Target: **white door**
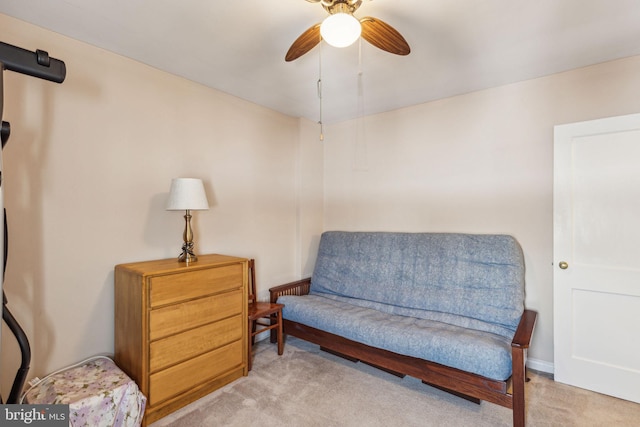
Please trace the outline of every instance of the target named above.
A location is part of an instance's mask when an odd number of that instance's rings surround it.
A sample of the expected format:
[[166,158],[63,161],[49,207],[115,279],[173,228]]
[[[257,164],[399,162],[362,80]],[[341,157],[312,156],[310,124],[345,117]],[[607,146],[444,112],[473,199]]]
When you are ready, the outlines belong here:
[[554,168],[554,368],[557,381],[640,403],[640,114],[631,115],[564,125],[555,127]]

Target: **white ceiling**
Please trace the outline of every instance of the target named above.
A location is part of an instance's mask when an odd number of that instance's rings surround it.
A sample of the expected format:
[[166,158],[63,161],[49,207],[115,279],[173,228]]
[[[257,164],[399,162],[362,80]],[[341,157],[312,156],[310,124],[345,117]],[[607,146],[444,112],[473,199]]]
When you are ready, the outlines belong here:
[[[294,62],[286,63],[283,58],[291,43],[305,30],[325,17],[326,13],[319,3],[294,0],[0,0],[0,12],[125,56],[295,117],[305,117],[314,121],[319,120],[318,77],[321,61],[323,96],[323,122],[329,123],[368,114],[376,113],[628,56],[640,54],[640,0],[365,0],[355,17],[373,16],[386,22],[402,33],[413,51],[405,58],[380,51],[362,40],[361,62],[357,43],[343,50],[322,44]],[[49,50],[50,56],[65,60],[43,44],[21,48]],[[358,93],[358,72],[362,69],[363,91]]]

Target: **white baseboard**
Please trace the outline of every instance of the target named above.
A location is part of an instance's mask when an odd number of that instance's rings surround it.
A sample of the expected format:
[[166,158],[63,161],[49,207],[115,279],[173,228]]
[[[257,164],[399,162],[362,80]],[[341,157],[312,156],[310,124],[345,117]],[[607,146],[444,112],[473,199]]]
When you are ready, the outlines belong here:
[[264,331],[255,336],[255,342],[259,342],[270,338],[270,331]]
[[527,367],[533,370],[550,374],[554,374],[554,365],[553,363],[537,359],[528,358],[526,363]]

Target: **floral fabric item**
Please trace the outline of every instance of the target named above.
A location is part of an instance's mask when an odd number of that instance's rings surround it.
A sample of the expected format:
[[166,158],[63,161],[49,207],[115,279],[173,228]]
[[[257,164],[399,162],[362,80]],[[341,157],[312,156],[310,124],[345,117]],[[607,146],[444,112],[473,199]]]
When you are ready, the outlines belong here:
[[45,378],[27,392],[24,399],[27,403],[36,404],[70,404],[70,426],[77,427],[93,427],[104,426],[119,427],[140,426],[143,417],[146,403],[146,398],[139,390],[135,382],[116,366],[112,360],[106,357],[95,357],[81,364],[55,373]]

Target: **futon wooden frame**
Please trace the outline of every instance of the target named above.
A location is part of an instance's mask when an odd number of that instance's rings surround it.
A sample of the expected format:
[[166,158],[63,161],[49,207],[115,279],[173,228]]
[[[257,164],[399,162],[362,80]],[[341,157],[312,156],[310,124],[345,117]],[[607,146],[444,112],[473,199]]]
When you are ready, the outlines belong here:
[[[318,345],[324,350],[356,362],[360,361],[401,377],[407,375],[420,379],[424,383],[478,404],[484,400],[513,410],[513,427],[525,427],[525,411],[526,353],[530,344],[537,317],[537,312],[525,309],[511,344],[512,354],[512,376],[505,381],[499,381],[421,359],[407,356],[363,344],[302,324],[284,319],[283,327],[285,335],[291,335]],[[278,297],[284,295],[307,295],[310,290],[311,278],[297,281],[271,288],[270,293],[271,302],[277,302]]]

